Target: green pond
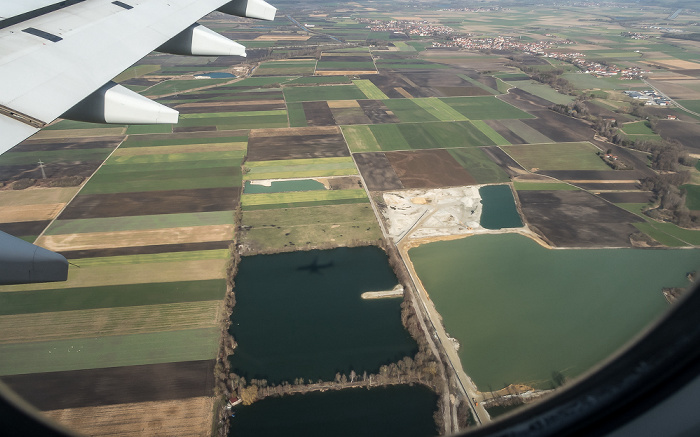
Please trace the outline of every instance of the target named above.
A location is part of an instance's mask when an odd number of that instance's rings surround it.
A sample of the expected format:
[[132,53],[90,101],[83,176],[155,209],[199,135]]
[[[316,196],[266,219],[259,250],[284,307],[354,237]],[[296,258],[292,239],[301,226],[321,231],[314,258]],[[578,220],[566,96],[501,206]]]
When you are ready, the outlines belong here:
[[515,228],[524,226],[517,210],[510,186],[506,185],[492,185],[490,186],[483,186],[479,190],[483,207],[480,222],[481,226],[487,229]]
[[322,393],[299,394],[281,397],[267,398],[247,406],[236,406],[233,410],[235,417],[231,418],[229,436],[253,437],[276,436],[285,436],[324,437],[328,436],[341,437],[373,436],[382,437],[424,437],[437,435],[432,415],[437,405],[437,396],[425,387],[417,386],[393,386],[370,389],[351,389]]
[[381,366],[415,354],[417,346],[400,322],[400,298],[367,300],[361,298],[362,292],[390,290],[398,283],[384,252],[375,247],[362,247],[287,253],[246,257],[241,260],[235,282],[236,304],[233,311],[230,331],[239,345],[230,358],[232,371],[246,378],[266,379],[273,384],[302,377],[306,380],[333,380],[337,371],[349,375],[350,371],[376,373]]
[[251,181],[246,181],[244,191],[246,194],[269,193],[287,192],[296,191],[302,191],[325,190],[325,186],[322,183],[312,179],[305,179],[301,180],[272,181],[269,186],[258,184],[252,184]]
[[688,286],[685,274],[700,267],[700,249],[662,250],[622,249],[546,249],[527,237],[516,234],[472,236],[464,239],[426,244],[410,250],[410,257],[423,284],[443,319],[446,331],[460,342],[459,355],[465,370],[481,390],[497,389],[511,383],[523,383],[542,388],[550,388],[557,371],[570,378],[579,375],[626,343],[669,307],[662,294],[662,287]]

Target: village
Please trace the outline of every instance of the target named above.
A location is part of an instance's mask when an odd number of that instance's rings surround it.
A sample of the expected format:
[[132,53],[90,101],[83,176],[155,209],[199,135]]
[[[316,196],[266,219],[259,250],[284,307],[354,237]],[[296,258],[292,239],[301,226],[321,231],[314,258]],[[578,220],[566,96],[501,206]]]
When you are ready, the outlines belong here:
[[357,22],[369,24],[365,27],[374,32],[383,32],[404,33],[407,35],[411,35],[425,37],[427,36],[436,37],[451,35],[454,31],[449,26],[437,25],[424,20],[423,21],[403,20],[394,20],[386,21],[363,18],[357,18]]

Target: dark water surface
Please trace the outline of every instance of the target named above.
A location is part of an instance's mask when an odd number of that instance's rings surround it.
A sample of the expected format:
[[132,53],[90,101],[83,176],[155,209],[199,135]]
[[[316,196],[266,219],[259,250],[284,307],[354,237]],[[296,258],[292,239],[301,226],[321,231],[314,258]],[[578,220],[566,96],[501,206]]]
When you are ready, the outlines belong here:
[[432,415],[437,406],[437,395],[422,386],[394,386],[375,388],[370,390],[358,388],[322,393],[313,393],[265,399],[248,406],[234,406],[235,417],[231,419],[230,437],[294,436],[313,437],[374,437],[424,437],[437,435]]
[[489,229],[516,228],[524,226],[517,210],[511,189],[509,185],[492,185],[490,186],[483,186],[479,190],[483,207],[480,223],[484,228]]
[[252,256],[241,259],[235,287],[236,303],[232,316],[231,332],[238,344],[230,359],[232,371],[246,378],[266,379],[273,384],[302,377],[306,380],[333,380],[336,372],[376,373],[380,366],[415,354],[418,346],[400,324],[400,299],[363,300],[360,296],[363,292],[389,290],[397,284],[397,279],[390,267],[385,253],[376,247],[360,247]]

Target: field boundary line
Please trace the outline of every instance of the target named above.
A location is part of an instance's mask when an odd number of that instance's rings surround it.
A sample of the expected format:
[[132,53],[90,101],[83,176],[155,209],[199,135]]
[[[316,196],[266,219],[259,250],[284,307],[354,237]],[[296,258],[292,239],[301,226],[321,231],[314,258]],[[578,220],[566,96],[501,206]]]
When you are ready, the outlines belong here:
[[126,134],[122,140],[103,161],[93,173],[84,181],[82,185],[74,195],[64,206],[58,213],[42,231],[35,240],[35,242],[39,240],[51,226],[60,216],[65,210],[80,193],[89,182],[92,178],[102,167],[121,146],[125,142],[128,137]]

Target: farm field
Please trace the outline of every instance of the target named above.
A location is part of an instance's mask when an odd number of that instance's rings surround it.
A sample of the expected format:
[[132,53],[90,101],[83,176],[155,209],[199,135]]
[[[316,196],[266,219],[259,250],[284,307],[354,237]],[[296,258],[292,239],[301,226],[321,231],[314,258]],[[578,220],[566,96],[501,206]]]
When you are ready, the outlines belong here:
[[476,120],[526,119],[527,118],[533,118],[533,116],[509,104],[491,96],[477,96],[473,97],[462,97],[440,98],[441,101],[453,108],[461,114],[469,119]]
[[604,163],[596,153],[599,149],[587,142],[579,143],[565,143],[535,144],[524,146],[502,146],[503,149],[521,165],[527,169],[550,170],[599,170],[603,171],[612,169]]
[[[653,193],[639,190],[639,181],[654,174],[645,157],[594,138],[593,117],[616,120],[627,139],[677,140],[694,155],[700,130],[696,117],[672,108],[638,108],[620,91],[653,86],[695,112],[700,112],[697,44],[673,38],[658,38],[662,31],[650,27],[639,30],[639,22],[664,22],[669,12],[658,7],[623,8],[610,4],[559,7],[548,12],[520,6],[490,10],[438,10],[437,5],[421,4],[398,10],[393,3],[318,5],[315,11],[285,10],[310,29],[304,32],[281,15],[273,22],[226,21],[216,15],[202,19],[213,29],[248,46],[248,57],[183,57],[154,52],[114,80],[181,112],[179,124],[115,126],[58,120],[0,157],[0,230],[62,253],[72,262],[67,283],[0,286],[0,378],[62,422],[89,434],[210,435],[214,421],[214,366],[220,339],[231,249],[246,255],[377,244],[383,236],[371,203],[386,191],[513,183],[518,207],[530,229],[552,246],[569,248],[632,247],[642,233],[668,247],[700,246],[700,232],[653,220],[640,212]],[[643,70],[648,83],[586,74],[569,59],[540,56],[539,52],[584,53],[587,61]],[[595,153],[608,147],[635,158],[632,172],[613,171]],[[578,99],[591,108],[589,121],[550,110],[555,104],[568,105]],[[684,196],[692,217],[700,208],[699,174],[694,174]],[[457,48],[459,40],[503,37],[504,48]],[[686,32],[691,14],[686,10],[671,24]],[[637,40],[621,33],[633,28],[645,37]],[[590,16],[617,17],[617,21],[590,20]],[[542,41],[536,51],[521,46]],[[194,79],[216,72],[219,78]],[[647,115],[658,135],[646,124]]]
[[355,204],[342,204],[314,207],[282,208],[275,209],[244,211],[243,225],[249,228],[242,235],[242,243],[253,251],[289,250],[315,246],[329,242],[339,245],[346,245],[356,241],[377,241],[382,237],[371,206],[366,202]]

